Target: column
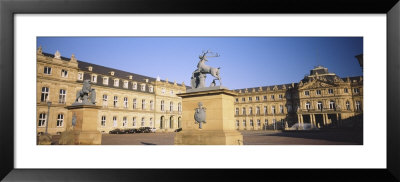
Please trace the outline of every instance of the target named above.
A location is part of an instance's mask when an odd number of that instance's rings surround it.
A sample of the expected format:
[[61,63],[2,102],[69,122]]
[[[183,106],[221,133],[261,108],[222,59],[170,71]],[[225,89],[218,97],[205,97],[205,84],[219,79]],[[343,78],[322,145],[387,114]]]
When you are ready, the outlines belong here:
[[325,127],[326,124],[326,114],[323,114],[323,123]]

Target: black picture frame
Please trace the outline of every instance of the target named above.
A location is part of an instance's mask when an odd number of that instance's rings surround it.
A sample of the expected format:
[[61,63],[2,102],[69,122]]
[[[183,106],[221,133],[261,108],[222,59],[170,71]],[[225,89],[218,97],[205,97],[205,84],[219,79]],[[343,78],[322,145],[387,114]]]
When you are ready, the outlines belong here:
[[[118,1],[110,0],[85,0],[81,1],[71,0],[40,0],[10,1],[0,0],[0,88],[0,101],[1,105],[0,114],[0,179],[7,181],[130,181],[214,181],[218,178],[234,177],[234,180],[246,181],[259,179],[285,181],[298,180],[303,181],[346,181],[366,179],[376,181],[400,181],[400,153],[399,149],[400,143],[399,105],[400,101],[399,96],[400,41],[399,31],[400,3],[396,0],[381,1],[377,0],[372,1],[350,0],[305,0],[301,1],[285,0],[229,0],[214,1],[210,0],[195,0],[191,1],[177,0],[164,1],[160,0],[149,0],[145,1],[137,0],[132,1],[122,0]],[[237,13],[241,14],[256,13],[350,13],[379,13],[387,15],[387,158],[387,169],[230,169],[113,169],[14,169],[14,162],[14,67],[14,15],[26,13],[125,13]]]

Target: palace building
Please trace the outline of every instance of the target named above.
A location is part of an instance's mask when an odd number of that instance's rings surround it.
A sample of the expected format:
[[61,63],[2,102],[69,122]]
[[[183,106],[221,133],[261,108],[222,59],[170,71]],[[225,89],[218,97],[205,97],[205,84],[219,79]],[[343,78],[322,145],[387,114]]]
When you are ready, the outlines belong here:
[[[58,51],[54,54],[43,53],[40,46],[37,53],[37,133],[43,133],[47,130],[51,134],[58,134],[66,130],[66,122],[72,122],[68,116],[66,107],[75,102],[76,94],[82,87],[83,80],[89,79],[92,83],[92,88],[96,90],[96,106],[102,106],[97,117],[99,131],[106,133],[116,128],[138,128],[143,126],[156,128],[158,132],[172,132],[181,127],[182,107],[182,99],[175,94],[186,92],[190,87],[170,81],[136,74],[77,60],[73,54],[70,58],[62,57]],[[232,124],[236,126],[238,130],[251,130],[282,129],[298,124],[307,124],[316,127],[352,127],[356,124],[362,122],[363,84],[362,76],[342,78],[333,73],[328,72],[327,68],[319,66],[311,70],[309,75],[305,77],[298,83],[285,84],[233,90],[239,94],[235,98],[235,119]]]
[[[181,126],[182,105],[181,105],[182,99],[175,94],[180,93],[184,93],[186,90],[184,83],[169,82],[168,79],[153,78],[97,65],[77,60],[73,55],[69,58],[62,57],[58,51],[54,55],[45,53],[39,48],[37,52],[37,133],[44,133],[46,130],[46,123],[48,118],[47,131],[51,134],[56,134],[65,131],[65,122],[71,122],[71,118],[67,118],[67,110],[65,107],[70,105],[75,102],[76,94],[82,87],[83,80],[91,79],[92,85],[92,89],[96,89],[96,105],[101,107],[98,116],[98,130],[107,133],[111,130],[117,128],[138,128],[143,126],[155,128],[159,131],[173,131]],[[50,108],[47,104],[51,102]]]

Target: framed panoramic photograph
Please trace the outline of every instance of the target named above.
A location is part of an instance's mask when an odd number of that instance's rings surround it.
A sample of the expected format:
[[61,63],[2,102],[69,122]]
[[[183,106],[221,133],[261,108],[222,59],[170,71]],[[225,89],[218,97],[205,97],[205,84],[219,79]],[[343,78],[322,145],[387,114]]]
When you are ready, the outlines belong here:
[[323,178],[329,180],[372,179],[380,181],[399,181],[399,153],[398,96],[399,24],[400,8],[397,1],[380,2],[332,1],[322,4],[314,1],[294,2],[223,2],[195,1],[190,3],[175,1],[175,5],[163,2],[113,2],[104,0],[97,2],[71,2],[57,1],[42,3],[38,1],[23,2],[1,2],[1,61],[2,101],[8,106],[1,110],[1,179],[8,181],[30,180],[115,181],[149,181],[170,179],[181,181],[185,179],[208,180],[210,176],[224,178],[234,175],[237,180],[262,179],[319,181]]

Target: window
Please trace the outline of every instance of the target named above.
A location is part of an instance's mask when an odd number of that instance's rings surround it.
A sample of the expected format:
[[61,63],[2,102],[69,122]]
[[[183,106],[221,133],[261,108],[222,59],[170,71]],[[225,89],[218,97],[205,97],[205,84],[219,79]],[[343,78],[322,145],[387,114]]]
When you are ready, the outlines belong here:
[[115,104],[112,106],[117,107],[118,101],[118,97],[116,96],[114,96],[114,100],[113,104]]
[[328,94],[333,94],[333,89],[328,89]]
[[261,126],[261,123],[259,118],[257,121],[257,126]]
[[142,127],[145,126],[145,120],[144,116],[141,120],[141,125]]
[[268,120],[269,119],[265,119],[264,123],[265,127],[269,125]]
[[170,121],[169,122],[170,128],[173,128],[173,120],[174,122],[173,117],[170,117]]
[[83,80],[83,73],[82,72],[78,72],[78,80]]
[[153,86],[149,86],[149,92],[153,92]]
[[256,101],[259,101],[260,100],[258,95],[257,97],[256,95]]
[[239,108],[236,108],[235,111],[235,115],[239,115]]
[[250,126],[254,126],[253,120],[250,120]]
[[245,98],[243,96],[242,101],[243,102],[245,102]]
[[136,99],[137,98],[133,99],[133,109],[136,109],[137,108],[137,104]]
[[181,112],[182,112],[182,104],[180,103],[178,103],[178,111]]
[[127,118],[125,117],[123,117],[123,121],[122,126],[125,127],[127,126]]
[[49,88],[47,87],[42,87],[41,100],[41,102],[45,102],[49,100]]
[[115,116],[113,116],[113,126],[116,127],[117,127],[117,117]]
[[267,96],[263,96],[263,99],[266,100],[267,100]]
[[146,107],[146,103],[145,99],[142,99],[142,109],[143,111]]
[[284,109],[283,105],[278,106],[280,107],[280,113],[284,113]]
[[348,88],[344,88],[344,93],[348,93]]
[[68,77],[68,71],[63,69],[62,69],[61,73],[61,77]]
[[44,67],[44,74],[46,74],[50,75],[51,73],[51,67],[46,67],[48,66]]
[[246,127],[246,120],[243,120],[242,123],[243,126]]
[[103,85],[108,85],[109,80],[108,77],[103,77]]
[[239,102],[239,99],[237,98],[235,98],[235,102]]
[[119,79],[114,79],[114,86],[117,87],[119,86]]
[[128,108],[128,98],[126,97],[124,97],[124,108]]
[[138,83],[134,82],[132,84],[132,89],[136,90],[137,88],[137,84]]
[[[150,110],[154,110],[154,104],[153,100],[150,100]],[[179,109],[179,108],[178,107],[178,109]]]
[[306,109],[309,110],[311,106],[310,102],[307,102],[305,105]]
[[242,109],[242,115],[246,115],[246,108],[244,106]]
[[161,89],[162,94],[165,94],[166,93],[166,89],[164,88]]
[[172,96],[174,95],[174,91],[172,89],[170,92],[171,97]]
[[173,102],[170,102],[170,111],[173,111]]
[[58,127],[62,127],[63,125],[64,115],[62,114],[58,114],[56,126]]
[[321,95],[321,90],[316,90],[316,95]]
[[97,83],[97,75],[92,75],[91,78],[91,82],[96,83]]
[[256,114],[259,115],[260,115],[260,107],[258,105],[256,108]]
[[239,127],[239,120],[236,120],[236,127]]
[[59,99],[59,103],[60,103],[64,104],[66,100],[66,91],[64,89],[60,89]]
[[108,97],[105,93],[103,96],[103,106],[106,107],[108,106],[108,102],[106,101],[108,101]]
[[249,110],[249,114],[252,115],[252,107],[250,107]]
[[46,118],[47,115],[45,113],[41,113],[39,116],[39,120],[38,125],[40,127],[44,127],[45,126]]
[[101,126],[103,126],[103,128],[106,124],[106,116],[102,116],[101,119]]
[[150,118],[149,121],[149,126],[153,126],[153,120],[152,122],[153,118]]
[[251,101],[252,101],[252,97],[249,97],[248,100]]
[[304,94],[307,96],[309,96],[309,91],[305,91]]
[[330,101],[329,108],[331,109],[335,109],[335,102],[334,101]]
[[322,102],[320,100],[318,103],[317,101],[317,106],[318,110],[322,110],[323,108]]
[[271,95],[271,99],[274,100],[275,99],[274,95]]
[[164,104],[164,101],[162,99],[161,104],[161,109],[160,107],[161,111],[163,111],[165,110]]
[[356,111],[361,111],[361,102],[360,101],[356,101],[356,109],[355,107]]
[[354,88],[354,93],[359,93],[359,88]]
[[283,99],[283,95],[281,94],[279,94],[279,99]]
[[273,106],[272,105],[271,110],[274,115],[276,113],[275,110],[275,106]]
[[142,84],[141,87],[141,91],[145,91],[145,84]]
[[132,121],[132,125],[135,126],[136,126],[136,117],[133,117]]
[[267,106],[264,106],[264,113],[266,116],[267,112]]
[[123,86],[123,88],[126,88],[127,90],[128,86],[128,81],[124,81]]

